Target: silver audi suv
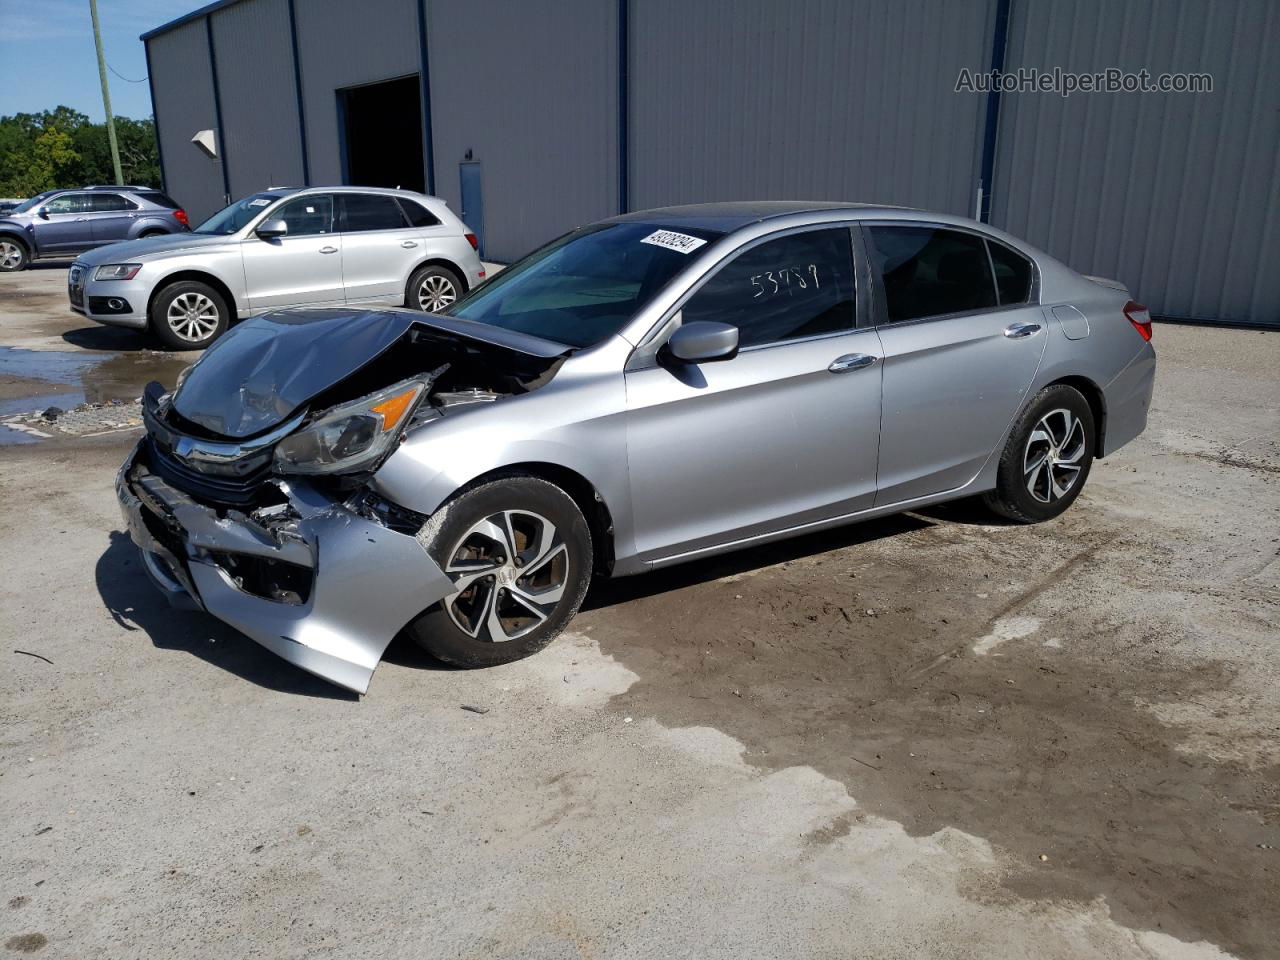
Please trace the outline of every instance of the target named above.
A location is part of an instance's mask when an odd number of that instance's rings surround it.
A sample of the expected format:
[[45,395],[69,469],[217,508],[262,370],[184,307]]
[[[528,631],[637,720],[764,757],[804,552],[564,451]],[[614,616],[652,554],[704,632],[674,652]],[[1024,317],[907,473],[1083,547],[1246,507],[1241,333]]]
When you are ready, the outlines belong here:
[[68,274],[70,308],[99,323],[151,330],[165,345],[176,350],[207,347],[239,318],[282,307],[313,306],[404,305],[432,312],[443,310],[485,278],[474,235],[439,199],[407,191],[361,187],[273,188],[241,199],[183,235],[143,239],[92,251],[76,260]]
[[468,667],[506,662],[542,649],[574,615],[593,575],[627,576],[792,535],[975,494],[1018,523],[1051,520],[1077,499],[1095,461],[1134,439],[1145,428],[1155,369],[1149,313],[1118,282],[1088,278],[1006,233],[962,218],[899,208],[828,204],[754,203],[676,207],[631,214],[576,230],[533,253],[436,316],[403,310],[301,310],[264,315],[242,323],[203,355],[173,392],[151,383],[143,400],[147,434],[118,475],[118,496],[151,578],[177,605],[209,611],[298,666],[362,693],[392,636],[403,629],[439,658]]

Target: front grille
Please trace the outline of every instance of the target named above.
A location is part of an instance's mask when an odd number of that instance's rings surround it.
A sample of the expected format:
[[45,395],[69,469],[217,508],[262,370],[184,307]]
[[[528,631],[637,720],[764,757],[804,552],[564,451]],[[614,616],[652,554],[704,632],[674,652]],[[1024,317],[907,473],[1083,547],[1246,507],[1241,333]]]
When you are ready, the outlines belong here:
[[195,470],[162,448],[153,437],[148,437],[149,460],[152,470],[166,482],[196,499],[234,506],[246,506],[254,502],[262,484],[270,476],[270,459],[259,469],[243,476],[213,475]]
[[84,284],[86,272],[86,268],[80,264],[73,264],[68,275],[68,293],[71,304],[77,307],[83,307]]

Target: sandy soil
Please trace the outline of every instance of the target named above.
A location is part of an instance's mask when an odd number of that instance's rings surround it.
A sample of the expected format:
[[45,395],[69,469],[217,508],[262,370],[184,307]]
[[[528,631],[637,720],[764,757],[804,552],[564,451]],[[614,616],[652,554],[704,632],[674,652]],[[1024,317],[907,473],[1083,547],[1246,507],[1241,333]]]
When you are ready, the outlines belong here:
[[[0,730],[0,943],[44,956],[935,957],[1266,958],[1280,951],[1280,416],[1280,334],[1158,326],[1160,368],[1151,426],[1140,440],[1096,466],[1084,496],[1061,520],[1031,528],[998,524],[966,502],[595,587],[572,631],[534,659],[491,671],[447,671],[397,640],[361,702],[295,670],[207,616],[170,612],[144,581],[112,500],[111,477],[133,435],[0,446]],[[60,313],[60,278],[34,281],[35,293],[0,292],[3,402],[89,389],[98,370],[124,394],[181,368]]]

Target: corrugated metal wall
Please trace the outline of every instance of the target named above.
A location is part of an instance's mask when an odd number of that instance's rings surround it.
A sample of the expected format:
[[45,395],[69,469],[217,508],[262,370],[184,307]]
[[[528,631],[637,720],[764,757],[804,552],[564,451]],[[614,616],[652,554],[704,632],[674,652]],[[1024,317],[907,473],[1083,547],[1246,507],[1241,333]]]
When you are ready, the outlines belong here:
[[[338,184],[342,182],[336,90],[347,87],[419,73],[420,52],[416,2],[408,0],[298,0],[295,10],[311,176],[315,184]],[[406,117],[404,122],[420,130],[421,117]]]
[[[986,96],[953,90],[961,67],[984,72],[989,66],[998,0],[791,0],[628,0],[628,62],[618,64],[618,0],[567,0],[553,4],[514,4],[500,0],[427,0],[435,190],[460,210],[458,164],[469,150],[482,165],[487,255],[509,261],[569,227],[613,214],[618,205],[619,66],[628,70],[629,208],[738,198],[866,199],[971,215],[979,176]],[[1273,0],[1013,0],[1005,70],[1029,67],[1091,72],[1111,67],[1213,74],[1212,94],[1005,93],[996,148],[991,220],[1084,271],[1119,278],[1160,315],[1280,323],[1280,109],[1280,4]],[[235,195],[302,176],[286,0],[245,0],[213,11],[228,174]],[[419,0],[297,0],[295,5],[312,183],[341,182],[338,89],[420,73]],[[189,144],[192,133],[216,123],[203,15],[150,38],[152,73],[168,186],[198,219],[221,205],[221,169]]]
[[224,147],[232,197],[239,197],[275,185],[290,185],[302,183],[302,160],[287,0],[260,0],[236,4],[212,14],[211,19],[218,69],[218,77],[225,142]]
[[972,212],[981,134],[983,99],[952,92],[961,67],[986,69],[994,2],[939,3],[934,0],[794,0],[785,4],[767,0],[632,0],[631,57],[631,195],[633,207],[728,199],[830,199],[904,204],[954,213]]
[[154,108],[159,123],[166,187],[187,210],[194,225],[222,207],[223,185],[219,163],[209,159],[189,141],[199,130],[216,128],[213,88],[205,22],[197,19],[149,40],[150,68],[153,74]]
[[459,164],[468,149],[481,164],[484,200],[486,255],[499,260],[512,260],[571,228],[617,213],[617,3],[598,0],[562,0],[553,4],[512,4],[495,0],[431,0],[429,11],[430,76],[437,193],[460,212]]
[[1215,81],[1213,94],[1140,93],[1058,95],[1038,93],[1007,94],[1002,110],[993,198],[992,221],[1084,272],[1118,278],[1159,315],[1280,323],[1280,40],[1280,5],[1273,0],[1234,0],[1207,4],[1204,0],[1014,0],[1007,70],[1025,67],[1090,72],[1116,66],[1153,72],[1209,72]]

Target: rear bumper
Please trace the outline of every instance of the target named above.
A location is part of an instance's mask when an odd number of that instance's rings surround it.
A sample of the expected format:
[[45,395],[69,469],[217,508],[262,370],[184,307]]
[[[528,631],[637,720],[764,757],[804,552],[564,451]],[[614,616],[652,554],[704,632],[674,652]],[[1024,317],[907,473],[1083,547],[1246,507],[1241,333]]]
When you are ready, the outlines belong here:
[[[394,635],[424,609],[453,592],[452,585],[415,537],[395,532],[357,514],[305,484],[291,485],[287,492],[291,519],[268,527],[235,510],[220,513],[189,498],[139,465],[137,448],[118,473],[116,491],[130,536],[143,552],[147,574],[175,608],[203,610],[214,615],[289,662],[345,688],[363,694],[384,651]],[[229,562],[286,564],[311,580],[304,602],[286,602],[251,593],[229,570]]]

